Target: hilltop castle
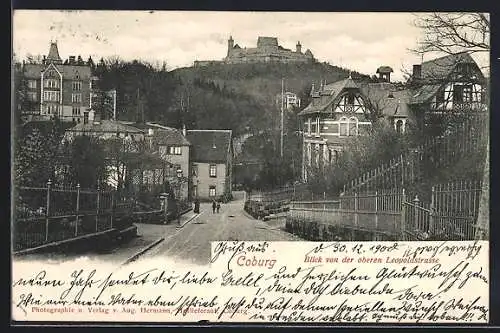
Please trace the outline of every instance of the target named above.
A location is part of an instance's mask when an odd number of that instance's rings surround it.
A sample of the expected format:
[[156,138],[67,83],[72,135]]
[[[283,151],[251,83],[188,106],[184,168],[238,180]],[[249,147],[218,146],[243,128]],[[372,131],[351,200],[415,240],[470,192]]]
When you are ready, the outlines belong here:
[[244,63],[276,62],[285,63],[300,63],[315,62],[316,60],[309,48],[302,54],[302,45],[298,42],[297,42],[295,51],[279,46],[277,37],[265,37],[259,36],[257,40],[257,48],[242,48],[237,43],[236,45],[231,35],[228,41],[228,45],[227,54],[223,61],[195,61],[194,66],[204,66],[212,64],[221,63],[233,64]]

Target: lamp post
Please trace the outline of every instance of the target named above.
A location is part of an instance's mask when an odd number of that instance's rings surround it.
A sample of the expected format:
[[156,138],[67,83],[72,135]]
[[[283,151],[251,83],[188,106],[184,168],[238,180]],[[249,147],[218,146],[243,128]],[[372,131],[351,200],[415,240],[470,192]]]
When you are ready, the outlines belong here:
[[176,196],[177,202],[176,204],[177,208],[177,221],[180,228],[181,223],[180,218],[181,211],[180,213],[181,206],[180,208],[180,203],[181,183],[183,172],[181,168],[180,167],[176,170],[177,180],[176,188],[177,190]]
[[177,180],[177,187],[176,185],[177,191],[176,196],[179,200],[180,199],[181,187],[181,181],[183,176],[183,172],[181,168],[180,167],[176,170]]
[[161,202],[161,207],[164,217],[164,223],[166,223],[167,219],[168,206],[167,201],[168,197],[168,193],[163,192],[162,194],[161,192],[159,197]]

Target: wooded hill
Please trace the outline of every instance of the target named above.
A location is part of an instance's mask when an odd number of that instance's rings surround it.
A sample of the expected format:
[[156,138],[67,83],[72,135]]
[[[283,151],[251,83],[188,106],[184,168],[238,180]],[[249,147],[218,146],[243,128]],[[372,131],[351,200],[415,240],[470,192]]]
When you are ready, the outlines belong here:
[[[260,131],[275,127],[276,116],[279,115],[276,97],[281,91],[281,80],[284,79],[286,91],[297,93],[302,100],[302,105],[306,106],[309,100],[309,93],[312,83],[319,85],[321,81],[332,82],[348,77],[350,71],[324,63],[304,64],[216,64],[205,67],[180,68],[172,71],[135,61],[131,62],[113,61],[101,61],[96,68],[96,73],[100,80],[99,85],[103,90],[118,89],[117,106],[119,119],[132,121],[137,120],[157,121],[169,126],[180,128],[184,122],[189,129],[232,129],[236,136],[245,133]],[[361,74],[353,73],[353,76]]]

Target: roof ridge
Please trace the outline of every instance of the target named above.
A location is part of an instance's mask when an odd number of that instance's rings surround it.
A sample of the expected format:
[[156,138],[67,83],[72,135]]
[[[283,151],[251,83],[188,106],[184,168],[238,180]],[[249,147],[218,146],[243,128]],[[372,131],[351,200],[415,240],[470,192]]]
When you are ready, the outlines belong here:
[[178,129],[173,127],[165,126],[163,125],[150,122],[146,122],[147,125],[160,128],[162,129],[178,131],[182,131]]
[[219,129],[188,129],[187,132],[191,132],[195,131],[202,132],[232,132],[232,130],[230,129],[223,129],[225,130]]
[[460,51],[462,52],[453,53],[449,54],[436,58],[425,61],[420,64],[425,64],[430,63],[441,60],[447,58],[455,57],[460,55],[462,54],[466,54],[470,56],[469,52],[467,51]]

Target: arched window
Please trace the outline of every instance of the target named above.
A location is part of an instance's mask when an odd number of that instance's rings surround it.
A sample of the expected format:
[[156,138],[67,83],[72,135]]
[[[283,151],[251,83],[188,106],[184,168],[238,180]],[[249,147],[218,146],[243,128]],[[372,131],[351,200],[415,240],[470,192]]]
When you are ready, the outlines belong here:
[[351,117],[349,120],[349,134],[350,136],[354,136],[358,134],[358,119],[355,117]]
[[348,136],[348,126],[349,122],[347,118],[346,117],[342,117],[339,122],[340,124],[340,135],[343,136]]
[[403,133],[404,129],[403,128],[403,121],[400,119],[396,121],[396,132],[400,134]]

